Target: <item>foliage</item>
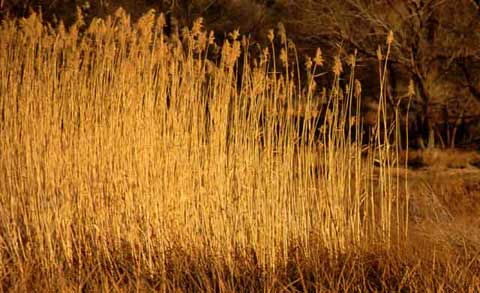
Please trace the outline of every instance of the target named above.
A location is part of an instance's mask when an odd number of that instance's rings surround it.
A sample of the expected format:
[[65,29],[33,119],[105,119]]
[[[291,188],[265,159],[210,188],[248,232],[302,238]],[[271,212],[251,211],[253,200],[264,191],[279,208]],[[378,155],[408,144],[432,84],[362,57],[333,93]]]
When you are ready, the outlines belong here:
[[[327,64],[321,49],[303,61],[282,25],[266,34],[266,45],[256,49],[236,30],[229,32],[220,44],[198,18],[189,28],[171,29],[165,16],[148,12],[135,22],[121,9],[113,15],[87,22],[79,12],[72,26],[45,24],[35,12],[27,18],[2,21],[0,28],[0,264],[0,289],[16,291],[145,290],[173,291],[386,290],[479,290],[479,253],[476,205],[469,205],[471,213],[464,223],[451,222],[447,207],[453,198],[476,203],[477,189],[461,182],[448,188],[422,180],[412,188],[408,183],[408,152],[400,151],[400,106],[389,108],[385,89],[393,39],[391,33],[382,43],[375,114],[368,124],[360,111],[365,91],[357,77],[357,55],[351,54],[345,63],[342,52]],[[331,83],[318,90],[318,75],[327,76]],[[439,160],[435,153],[427,153],[424,162]],[[464,204],[456,204],[454,212],[461,214]],[[432,215],[419,206],[432,208]]]
[[[291,249],[300,246],[305,255],[314,254],[317,248],[333,259],[367,245],[396,246],[408,233],[408,194],[400,195],[398,134],[386,120],[385,97],[379,94],[380,107],[368,149],[363,148],[360,111],[361,85],[354,79],[355,55],[347,67],[338,57],[331,74],[333,83],[320,102],[314,98],[314,77],[322,68],[320,50],[308,70],[309,85],[303,89],[299,83],[302,73],[296,60],[288,58],[294,48],[282,31],[270,36],[271,43],[258,58],[249,55],[248,39],[233,31],[220,47],[220,59],[214,63],[207,58],[208,52],[217,46],[212,34],[204,30],[200,19],[191,27],[169,36],[164,34],[165,18],[148,12],[133,24],[122,9],[114,15],[103,20],[95,19],[86,28],[81,17],[70,28],[45,26],[36,14],[19,21],[6,21],[1,25],[0,86],[0,143],[2,148],[0,196],[1,209],[0,258],[9,275],[22,272],[16,268],[33,265],[49,275],[61,270],[98,266],[114,271],[133,270],[140,274],[159,274],[159,281],[169,282],[169,256],[172,249],[184,251],[188,257],[213,257],[211,266],[235,271],[236,260],[253,256],[259,269],[273,274],[289,263]],[[346,88],[339,83],[340,74],[349,69],[351,79]],[[135,267],[118,268],[124,257]],[[283,45],[279,49],[272,40],[278,37]]]
[[[357,63],[361,82],[365,85],[366,103],[380,89],[377,80],[378,72],[370,70],[377,62],[378,44],[382,43],[390,30],[394,33],[391,58],[386,72],[387,76],[385,90],[390,107],[402,103],[402,115],[406,116],[408,85],[413,82],[415,97],[411,105],[409,119],[412,146],[421,147],[433,146],[453,147],[457,144],[469,145],[480,139],[480,56],[480,14],[477,2],[470,0],[451,1],[435,0],[404,1],[400,0],[384,1],[357,0],[339,1],[319,1],[305,0],[293,1],[237,0],[233,1],[205,0],[187,1],[181,0],[143,1],[119,0],[92,1],[78,0],[52,1],[48,3],[37,1],[4,0],[2,6],[3,14],[10,13],[17,16],[28,16],[28,7],[42,11],[46,20],[61,19],[70,24],[76,20],[77,6],[82,10],[87,23],[94,17],[104,17],[112,13],[119,7],[123,7],[136,19],[150,9],[165,12],[169,26],[178,27],[191,26],[197,17],[203,17],[207,28],[216,32],[216,38],[222,38],[235,29],[252,37],[252,45],[259,41],[263,46],[269,42],[266,38],[269,29],[276,27],[279,22],[283,23],[291,39],[296,43],[299,55],[313,54],[317,47],[321,47],[330,64],[339,53],[345,62],[350,52],[357,50]],[[317,77],[317,82],[325,86],[330,82]]]

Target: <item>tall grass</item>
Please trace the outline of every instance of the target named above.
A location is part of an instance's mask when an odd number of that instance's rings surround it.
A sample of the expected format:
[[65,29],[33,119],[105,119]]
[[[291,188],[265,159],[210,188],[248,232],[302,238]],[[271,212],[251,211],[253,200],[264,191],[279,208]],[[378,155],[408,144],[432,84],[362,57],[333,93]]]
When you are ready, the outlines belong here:
[[[18,21],[4,21],[0,30],[0,148],[0,266],[5,280],[22,288],[38,274],[55,281],[60,288],[68,288],[70,282],[82,286],[92,280],[112,280],[111,289],[133,276],[149,281],[153,289],[181,288],[186,279],[194,290],[224,290],[247,269],[258,268],[262,273],[252,274],[252,284],[272,289],[278,273],[302,258],[334,260],[371,247],[394,248],[407,237],[408,198],[399,182],[398,135],[400,124],[389,119],[383,85],[391,40],[384,47],[385,57],[380,52],[380,85],[378,117],[367,146],[362,144],[361,85],[355,78],[355,53],[347,61],[336,58],[332,69],[324,67],[321,51],[303,65],[282,28],[277,36],[271,33],[271,46],[264,48],[261,54],[253,54],[248,39],[233,31],[219,48],[199,19],[192,28],[166,35],[164,31],[165,19],[150,12],[135,23],[120,9],[116,15],[103,20],[96,19],[85,28],[81,18],[70,28],[44,26],[38,14]],[[313,76],[327,70],[334,78],[330,87],[319,94]],[[218,280],[209,287],[206,271],[213,272]],[[61,272],[66,272],[64,281],[55,278]],[[349,80],[340,80],[345,69]],[[219,58],[209,58],[217,50]]]

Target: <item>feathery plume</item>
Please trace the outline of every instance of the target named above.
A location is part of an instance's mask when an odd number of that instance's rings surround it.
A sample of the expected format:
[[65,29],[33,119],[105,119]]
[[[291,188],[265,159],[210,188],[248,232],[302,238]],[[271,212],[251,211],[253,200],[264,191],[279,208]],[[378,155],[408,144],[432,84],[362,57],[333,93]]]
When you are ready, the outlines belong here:
[[342,64],[340,58],[341,57],[337,55],[335,58],[333,67],[332,69],[335,74],[335,75],[339,76],[343,71]]
[[387,37],[387,45],[389,46],[393,43],[394,39],[394,35],[392,30],[390,30]]
[[319,48],[317,48],[314,60],[316,66],[323,66],[324,62],[324,61],[321,49]]
[[274,33],[273,29],[270,29],[268,32],[267,37],[271,43],[272,41],[273,43],[274,37]]

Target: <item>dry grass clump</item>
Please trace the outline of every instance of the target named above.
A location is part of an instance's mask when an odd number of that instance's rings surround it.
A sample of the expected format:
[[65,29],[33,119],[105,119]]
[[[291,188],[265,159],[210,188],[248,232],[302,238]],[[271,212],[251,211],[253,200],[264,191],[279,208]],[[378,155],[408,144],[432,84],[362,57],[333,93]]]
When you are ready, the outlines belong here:
[[441,220],[444,222],[449,222],[453,219],[466,218],[470,219],[472,224],[478,222],[478,216],[480,216],[480,171],[473,169],[451,169],[447,170],[429,169],[431,170],[418,171],[410,177],[412,187],[410,188],[412,196],[411,208],[415,210],[412,216],[433,221]]
[[408,154],[409,158],[409,165],[413,168],[433,169],[437,170],[458,169],[465,169],[480,168],[478,165],[480,161],[480,153],[471,150],[451,149],[440,149],[432,148],[434,149],[414,150],[410,150]]
[[[219,49],[212,34],[203,31],[201,19],[191,28],[165,36],[163,17],[149,13],[133,24],[121,9],[115,16],[93,22],[85,28],[81,17],[71,28],[43,26],[37,15],[17,21],[4,21],[0,29],[0,111],[1,115],[0,134],[0,285],[2,289],[23,290],[179,290],[193,291],[351,289],[420,289],[443,284],[435,278],[438,268],[427,274],[409,258],[401,262],[404,255],[396,252],[409,234],[408,225],[409,198],[399,174],[398,125],[387,123],[384,90],[379,94],[378,119],[368,148],[362,147],[361,88],[354,78],[355,56],[350,59],[350,79],[346,86],[341,84],[342,60],[335,61],[333,83],[320,104],[314,100],[315,89],[313,76],[321,70],[322,60],[317,56],[308,73],[306,89],[299,86],[302,77],[297,58],[290,61],[294,48],[280,29],[281,50],[271,45],[259,56],[250,55],[248,40],[234,31]],[[479,287],[468,268],[462,279],[446,280],[451,288]],[[221,57],[214,63],[206,57],[218,48]],[[440,265],[446,276],[451,276],[448,260]],[[391,41],[390,37],[387,52],[380,64],[383,72]]]

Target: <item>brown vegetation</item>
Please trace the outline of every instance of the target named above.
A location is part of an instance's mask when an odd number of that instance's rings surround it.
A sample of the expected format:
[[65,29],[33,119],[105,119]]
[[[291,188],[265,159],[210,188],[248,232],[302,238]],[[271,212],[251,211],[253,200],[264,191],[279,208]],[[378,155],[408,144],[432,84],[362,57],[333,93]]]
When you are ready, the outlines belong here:
[[[267,33],[268,44],[258,50],[263,54],[251,55],[250,40],[233,30],[219,45],[198,19],[191,27],[165,34],[166,17],[149,12],[133,24],[122,9],[113,16],[95,20],[86,26],[81,15],[71,27],[44,25],[36,13],[27,19],[4,21],[0,28],[0,250],[0,289],[5,290],[112,291],[153,290],[212,291],[415,290],[474,291],[480,289],[478,222],[478,183],[474,163],[469,165],[469,176],[458,177],[453,185],[446,184],[438,168],[416,176],[405,168],[409,158],[402,160],[400,106],[389,106],[385,88],[394,35],[383,41],[375,119],[369,124],[367,146],[363,141],[362,87],[356,78],[357,56],[351,54],[347,63],[338,54],[330,69],[325,66],[321,50],[304,62],[282,28]],[[315,76],[325,73],[331,82],[318,96]],[[218,59],[207,58],[217,49]]]
[[[74,23],[77,13],[75,6],[82,11],[87,22],[94,17],[103,17],[113,13],[119,7],[123,7],[136,19],[149,9],[166,12],[169,26],[176,27],[191,26],[196,18],[203,17],[208,29],[214,30],[222,38],[235,29],[252,37],[252,47],[257,41],[264,45],[268,43],[267,31],[282,22],[301,55],[306,54],[312,55],[317,47],[322,47],[329,65],[333,65],[333,56],[340,54],[343,61],[347,61],[351,52],[357,51],[357,76],[364,86],[365,98],[375,98],[379,90],[377,62],[378,44],[382,43],[390,30],[395,36],[390,61],[386,69],[385,94],[390,107],[400,104],[402,114],[406,116],[409,83],[415,94],[409,108],[410,142],[412,147],[421,148],[431,147],[452,148],[456,146],[469,147],[478,147],[480,143],[480,51],[480,16],[477,2],[472,0],[448,1],[439,0],[389,1],[356,0],[328,1],[238,0],[234,1],[206,0],[185,1],[181,0],[142,1],[120,0],[64,0],[47,2],[34,0],[4,0],[0,6],[0,17],[8,15],[27,16],[30,9],[41,10],[45,18],[52,21],[61,19],[68,24]],[[329,84],[328,75],[315,78],[321,87]]]

